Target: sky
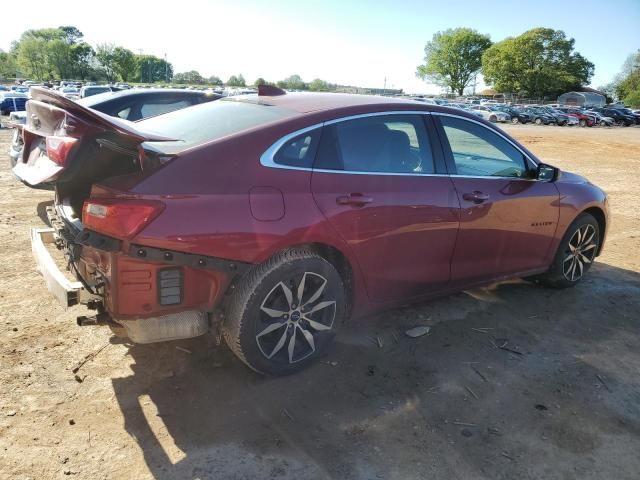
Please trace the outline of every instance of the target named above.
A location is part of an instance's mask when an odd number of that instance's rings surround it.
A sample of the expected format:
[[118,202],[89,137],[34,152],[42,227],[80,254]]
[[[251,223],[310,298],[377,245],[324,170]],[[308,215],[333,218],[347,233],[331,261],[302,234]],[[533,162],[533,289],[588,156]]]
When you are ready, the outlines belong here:
[[525,1],[457,0],[453,1],[411,0],[262,0],[189,0],[145,2],[110,0],[106,3],[79,2],[70,9],[50,1],[29,0],[27,7],[11,14],[0,28],[0,48],[6,50],[27,29],[73,25],[81,30],[90,44],[113,43],[134,51],[164,57],[173,64],[175,72],[196,70],[205,77],[216,75],[224,80],[240,72],[249,83],[260,77],[274,82],[297,73],[307,82],[319,77],[332,83],[383,88],[401,88],[410,93],[440,93],[440,88],[426,83],[415,76],[416,67],[423,61],[425,45],[437,31],[459,27],[469,27],[486,34],[495,42],[539,26],[560,29],[575,40],[575,49],[596,65],[591,85],[597,87],[608,83],[617,74],[628,55],[640,48],[640,0],[547,0]]

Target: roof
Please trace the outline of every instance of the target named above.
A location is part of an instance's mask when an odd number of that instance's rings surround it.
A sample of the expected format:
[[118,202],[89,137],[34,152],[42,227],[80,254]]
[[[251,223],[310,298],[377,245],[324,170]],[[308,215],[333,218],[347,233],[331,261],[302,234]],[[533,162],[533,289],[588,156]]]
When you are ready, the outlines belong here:
[[333,109],[364,106],[372,107],[377,105],[384,106],[386,110],[393,105],[398,105],[405,109],[407,105],[424,107],[426,104],[411,100],[371,95],[328,93],[295,92],[282,95],[270,96],[247,95],[227,97],[222,101],[236,101],[276,106],[302,114],[307,113],[333,110]]

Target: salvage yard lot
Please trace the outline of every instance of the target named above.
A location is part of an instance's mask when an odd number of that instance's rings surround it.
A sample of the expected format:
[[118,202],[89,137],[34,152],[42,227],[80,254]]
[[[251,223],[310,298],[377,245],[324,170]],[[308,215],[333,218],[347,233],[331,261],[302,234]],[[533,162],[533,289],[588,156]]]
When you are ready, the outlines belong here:
[[[369,479],[476,478],[499,479],[637,479],[640,468],[640,206],[637,174],[640,169],[640,128],[591,129],[510,125],[503,127],[550,164],[585,175],[609,192],[612,220],[604,252],[584,282],[572,290],[554,291],[518,280],[347,323],[326,360],[295,376],[268,380],[252,373],[211,337],[153,345],[128,345],[111,339],[108,329],[75,327],[75,317],[87,313],[81,306],[64,311],[48,293],[30,255],[29,227],[43,225],[41,217],[53,193],[27,189],[12,177],[6,159],[0,168],[0,245],[3,254],[0,269],[0,478],[165,479]],[[414,340],[403,335],[406,329],[416,325],[431,325],[431,334]],[[10,131],[0,129],[0,156],[8,150]],[[99,352],[74,374],[72,370],[87,354]]]

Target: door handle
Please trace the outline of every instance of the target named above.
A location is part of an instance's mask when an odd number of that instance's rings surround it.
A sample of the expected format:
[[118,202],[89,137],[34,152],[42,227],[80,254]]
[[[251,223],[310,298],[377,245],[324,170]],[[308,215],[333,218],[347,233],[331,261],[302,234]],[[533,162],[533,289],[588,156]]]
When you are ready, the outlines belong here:
[[475,191],[471,193],[465,193],[462,195],[463,199],[469,201],[473,202],[477,204],[482,203],[488,200],[489,200],[490,196],[487,194],[479,191]]
[[336,199],[336,203],[339,205],[349,205],[355,207],[361,207],[365,205],[373,202],[373,198],[363,195],[359,193],[350,193],[352,194],[338,196]]

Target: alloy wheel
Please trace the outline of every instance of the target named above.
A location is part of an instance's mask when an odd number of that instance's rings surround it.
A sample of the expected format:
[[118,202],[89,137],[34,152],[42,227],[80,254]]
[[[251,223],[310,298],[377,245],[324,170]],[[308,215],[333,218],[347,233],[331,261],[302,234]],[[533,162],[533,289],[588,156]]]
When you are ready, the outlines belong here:
[[292,364],[301,361],[315,353],[318,340],[331,332],[336,314],[337,303],[326,278],[314,272],[304,272],[301,276],[280,282],[272,288],[263,300],[260,307],[260,320],[257,327],[256,341],[261,352],[267,359],[279,362]]
[[592,224],[587,224],[578,228],[574,233],[568,243],[562,267],[564,277],[571,282],[577,282],[583,275],[587,265],[591,264],[595,256],[596,252],[598,239],[596,230]]

